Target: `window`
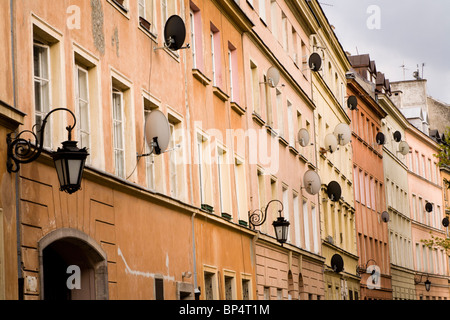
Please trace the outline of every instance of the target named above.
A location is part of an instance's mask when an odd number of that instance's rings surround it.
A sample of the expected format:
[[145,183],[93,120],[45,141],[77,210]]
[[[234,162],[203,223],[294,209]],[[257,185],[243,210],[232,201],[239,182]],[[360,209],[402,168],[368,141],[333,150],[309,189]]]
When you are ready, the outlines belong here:
[[223,213],[231,214],[232,209],[231,208],[230,185],[229,178],[229,167],[227,159],[227,154],[224,148],[218,147],[217,150],[217,168],[218,176],[219,196],[220,212]]
[[301,233],[299,228],[300,228],[299,206],[298,199],[298,195],[294,193],[293,196],[293,209],[294,219],[294,223],[295,241],[295,245],[298,247],[302,246],[301,245],[300,235]]
[[176,4],[176,0],[161,0],[161,4],[162,22],[163,27],[169,17],[176,14],[177,12]]
[[298,36],[296,31],[293,26],[291,29],[292,47],[292,58],[294,62],[297,66],[299,66],[299,62],[298,45]]
[[205,204],[212,206],[213,202],[213,196],[211,184],[211,154],[209,142],[207,137],[198,132],[197,135],[197,161],[199,173],[199,186],[200,200],[202,205]]
[[161,278],[156,278],[154,279],[155,291],[155,300],[164,300],[164,280]]
[[140,26],[144,28],[146,30],[152,33],[156,33],[156,17],[154,13],[155,11],[155,0],[138,0],[139,18],[139,22]]
[[282,39],[283,43],[282,44],[285,51],[289,51],[288,44],[288,21],[286,16],[283,11],[282,14]]
[[311,204],[311,219],[312,223],[313,241],[313,249],[314,253],[319,253],[319,245],[320,239],[319,241],[320,231],[317,224],[316,210],[315,206]]
[[202,36],[202,26],[201,13],[198,7],[190,0],[190,26],[191,46],[191,50],[193,62],[193,69],[198,69],[204,71],[203,53]]
[[264,287],[264,300],[270,300],[270,287]]
[[364,179],[363,172],[360,168],[359,173],[359,182],[360,192],[361,204],[365,205],[364,188]]
[[425,156],[422,155],[421,168],[422,177],[426,178],[425,165]]
[[277,40],[278,38],[278,17],[277,19],[278,11],[277,4],[275,0],[271,0],[271,23],[271,29],[272,33]]
[[365,181],[366,203],[367,208],[370,208],[371,204],[370,196],[369,177],[367,173],[365,175]]
[[265,194],[264,181],[264,177],[263,172],[258,169],[257,173],[258,185],[259,206],[259,208],[263,208],[261,207],[265,206]]
[[232,102],[240,103],[239,95],[240,96],[239,84],[238,63],[238,59],[237,50],[234,46],[234,45],[229,42],[228,45],[228,65],[229,69],[230,89],[230,98]]
[[416,199],[416,195],[412,195],[412,203],[413,219],[416,220],[417,220],[417,208]]
[[170,187],[170,196],[176,199],[177,195],[177,159],[174,140],[175,142],[175,127],[174,123],[169,123],[169,127],[171,136],[168,147],[171,151],[169,153],[169,165]]
[[242,300],[251,300],[251,283],[249,279],[242,279],[242,293],[243,297]]
[[277,114],[278,130],[278,134],[283,137],[284,135],[284,129],[283,112],[282,95],[280,90],[276,89],[276,98]]
[[228,273],[224,275],[224,282],[225,296],[225,300],[235,300],[236,298],[235,277],[227,272]]
[[[89,86],[88,71],[84,68],[79,65],[76,65],[76,107],[76,113],[78,121],[77,125],[78,129],[77,135],[79,140],[80,146],[78,147],[83,148],[90,149],[90,135],[89,112],[90,107],[89,104]],[[89,163],[89,156],[87,160]]]
[[260,104],[260,96],[258,68],[257,68],[256,64],[251,61],[250,62],[251,74],[251,78],[252,82],[251,85],[252,89],[253,107],[254,112],[258,114],[259,115],[261,115]]
[[[284,212],[284,215],[287,219],[290,215],[289,204],[289,201],[288,188],[283,186],[282,191],[282,200]],[[290,243],[291,241],[291,232],[288,232],[287,242]]]
[[259,15],[261,19],[265,22],[266,18],[266,0],[259,0]]
[[370,184],[371,198],[371,202],[372,210],[376,210],[375,201],[375,183],[373,178],[371,176],[370,178]]
[[123,106],[123,93],[117,89],[113,89],[113,142],[114,154],[115,174],[122,178],[125,178],[125,166],[124,143],[124,135]]
[[288,121],[288,125],[289,143],[291,146],[295,146],[294,124],[293,122],[294,112],[293,107],[290,101],[287,101],[287,107]]
[[206,271],[204,271],[204,275],[205,295],[205,300],[216,300],[219,298],[218,295],[217,280],[217,276],[216,272]]
[[419,169],[419,155],[417,151],[415,151],[415,172],[416,174],[420,174]]
[[221,65],[222,67],[220,52],[221,54],[220,43],[220,33],[218,29],[211,23],[210,41],[211,43],[211,56],[212,72],[212,76],[213,86],[218,87],[222,87],[222,82]]
[[264,75],[264,83],[265,95],[266,115],[266,121],[269,126],[273,127],[273,123],[272,106],[272,102],[271,89],[268,83],[268,81],[266,75]]
[[310,251],[310,239],[309,216],[307,202],[306,200],[303,200],[303,213],[304,227],[305,245],[305,249],[309,251]]
[[244,220],[248,219],[247,208],[247,199],[246,182],[245,167],[243,161],[239,158],[235,156],[235,165],[234,163],[235,176],[236,196],[238,216],[239,220]]
[[[49,46],[41,44],[34,43],[33,50],[34,74],[34,105],[36,132],[39,131],[46,114],[50,111],[50,61]],[[44,133],[44,147],[51,147],[51,125],[48,125]],[[37,138],[40,138],[39,134]]]

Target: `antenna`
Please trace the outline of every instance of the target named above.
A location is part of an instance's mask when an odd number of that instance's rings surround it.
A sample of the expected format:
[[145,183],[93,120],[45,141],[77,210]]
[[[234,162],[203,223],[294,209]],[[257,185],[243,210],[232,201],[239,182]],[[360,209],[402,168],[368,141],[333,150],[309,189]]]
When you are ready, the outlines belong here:
[[351,131],[350,127],[347,124],[343,123],[339,123],[335,128],[333,134],[336,136],[338,144],[343,146],[349,143],[351,138]]
[[322,59],[318,53],[315,52],[311,54],[308,60],[308,64],[310,69],[313,71],[317,72],[317,71],[321,70],[322,63]]
[[390,219],[389,214],[387,211],[383,211],[381,215],[381,218],[383,222],[387,223],[389,220]]
[[409,146],[407,142],[405,141],[401,141],[399,145],[399,150],[396,152],[400,152],[403,155],[405,155],[409,153]]
[[332,268],[334,272],[338,273],[344,270],[344,262],[342,256],[341,256],[338,254],[334,254],[331,259],[331,268]]
[[327,189],[327,194],[330,200],[334,202],[338,202],[341,197],[342,192],[341,187],[339,183],[335,181],[332,181],[328,184]]
[[309,132],[304,128],[303,128],[298,131],[297,138],[298,139],[297,142],[299,142],[300,146],[305,147],[309,145],[313,145],[313,143],[309,144],[310,136],[309,137]]
[[353,110],[360,110],[357,108],[358,102],[357,97],[353,95],[352,95],[348,97],[347,101],[347,105],[348,109]]
[[173,51],[176,51],[180,49],[187,49],[191,47],[188,43],[184,48],[183,45],[186,35],[186,30],[185,25],[181,17],[177,15],[172,15],[166,21],[163,34],[164,34],[164,47],[154,47],[154,50],[162,49],[167,48]]
[[332,153],[337,150],[338,142],[338,141],[335,135],[330,133],[325,136],[325,148],[320,148],[319,152],[322,154],[329,152]]
[[154,154],[158,155],[165,152],[169,144],[171,136],[169,124],[167,119],[165,115],[159,110],[153,110],[146,116],[145,123],[145,136],[147,143],[151,150],[148,154],[137,155],[137,158]]
[[306,190],[309,194],[313,195],[317,194],[320,190],[321,186],[321,181],[319,176],[316,172],[312,170],[309,170],[305,172],[303,179],[303,185],[305,186],[300,188],[302,189],[306,189]]

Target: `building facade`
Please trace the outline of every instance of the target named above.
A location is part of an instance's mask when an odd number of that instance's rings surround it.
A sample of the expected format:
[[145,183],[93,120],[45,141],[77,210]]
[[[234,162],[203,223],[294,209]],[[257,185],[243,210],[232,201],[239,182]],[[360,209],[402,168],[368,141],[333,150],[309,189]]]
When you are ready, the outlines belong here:
[[381,141],[377,141],[377,135],[381,130],[381,121],[387,116],[387,112],[377,103],[375,95],[378,91],[389,92],[389,87],[384,84],[377,88],[376,70],[375,61],[371,61],[369,55],[348,56],[352,66],[352,73],[348,74],[347,89],[347,95],[357,97],[358,104],[356,109],[351,111],[352,127],[353,169],[353,182],[355,201],[355,208],[357,241],[359,257],[359,267],[361,271],[361,299],[368,300],[377,299],[392,300],[392,293],[389,248],[388,226],[382,215],[386,210],[383,164],[384,155]]
[[[355,208],[353,192],[352,163],[352,149],[351,144],[339,145],[338,150],[330,150],[326,140],[333,135],[335,128],[340,124],[350,125],[350,119],[345,109],[346,85],[346,72],[350,70],[350,63],[330,26],[327,22],[322,10],[317,2],[307,2],[315,16],[313,32],[310,37],[310,52],[318,54],[321,58],[321,70],[312,73],[312,99],[316,107],[314,115],[315,137],[316,144],[315,151],[317,155],[317,172],[320,177],[322,186],[319,195],[319,209],[321,217],[321,228],[322,254],[325,258],[326,267],[324,272],[325,290],[325,299],[334,300],[348,300],[359,299],[360,293],[360,278],[356,271],[358,260],[355,229]],[[327,193],[327,187],[334,180],[341,188],[341,198],[331,200]],[[333,257],[342,263],[342,268],[336,269],[332,263]]]

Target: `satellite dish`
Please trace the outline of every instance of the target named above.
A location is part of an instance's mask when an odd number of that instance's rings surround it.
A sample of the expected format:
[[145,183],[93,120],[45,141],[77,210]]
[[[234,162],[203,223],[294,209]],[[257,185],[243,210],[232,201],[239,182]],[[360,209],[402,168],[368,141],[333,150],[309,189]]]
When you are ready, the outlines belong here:
[[389,213],[387,211],[383,211],[381,215],[381,217],[382,221],[386,223],[388,222],[390,217],[389,218]]
[[269,68],[267,72],[267,81],[270,87],[274,88],[278,85],[280,78],[280,74],[277,68],[276,68],[272,66],[272,67]]
[[305,129],[303,128],[298,131],[298,141],[301,146],[304,147],[308,145],[310,137],[309,136],[309,132]]
[[317,194],[320,190],[321,186],[321,181],[319,176],[316,172],[312,170],[309,170],[305,172],[303,179],[303,183],[304,187],[309,194],[313,195]]
[[393,135],[394,139],[396,142],[400,142],[401,140],[402,135],[401,134],[399,131],[395,131]]
[[342,192],[341,187],[338,182],[334,181],[332,181],[328,184],[327,188],[327,192],[329,199],[335,202],[339,201],[340,197],[341,199],[341,194]]
[[341,123],[337,125],[334,130],[334,134],[336,137],[339,144],[343,146],[350,142],[351,135],[351,131],[350,127],[346,124],[345,123]]
[[331,259],[331,266],[334,272],[338,273],[344,270],[344,262],[342,256],[341,256],[338,254],[334,254]]
[[378,132],[376,136],[376,141],[378,145],[384,145],[385,143],[385,136],[382,132]]
[[399,148],[399,152],[403,155],[405,155],[409,153],[409,146],[407,142],[406,141],[402,141],[401,143],[400,141]]
[[357,107],[358,101],[356,96],[352,95],[353,96],[349,96],[347,100],[347,105],[350,110],[357,110]]
[[433,210],[433,204],[429,202],[427,202],[425,206],[425,210],[428,212],[432,212]]
[[146,116],[145,123],[145,135],[147,143],[151,149],[153,154],[154,153],[158,155],[164,152],[167,148],[169,144],[170,138],[170,129],[168,121],[165,115],[159,110],[153,110]]
[[311,54],[308,61],[308,64],[311,70],[316,72],[320,70],[322,63],[322,59],[319,54],[314,52],[314,53]]
[[449,219],[450,218],[447,217],[443,218],[442,223],[444,227],[448,227],[449,225]]
[[327,134],[325,137],[325,146],[326,150],[332,153],[335,151],[336,151],[338,143],[336,136],[333,134]]
[[182,47],[185,40],[186,34],[185,24],[180,16],[176,15],[172,15],[167,19],[164,29],[164,38],[166,47],[174,51],[178,50]]

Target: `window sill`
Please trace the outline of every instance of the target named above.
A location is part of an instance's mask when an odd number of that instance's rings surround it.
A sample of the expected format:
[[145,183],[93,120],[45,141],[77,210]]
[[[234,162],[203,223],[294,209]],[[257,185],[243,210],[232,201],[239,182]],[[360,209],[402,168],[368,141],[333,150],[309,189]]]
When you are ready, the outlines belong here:
[[240,116],[244,115],[246,112],[247,111],[243,108],[237,103],[233,101],[233,102],[230,103],[231,108]]
[[[156,34],[152,32],[150,27],[151,25],[148,21],[141,17],[139,17],[140,21],[138,26],[140,30],[152,40],[156,43],[157,43],[157,34]],[[144,22],[142,21],[141,20],[141,19],[145,21]]]
[[199,81],[205,86],[207,86],[210,82],[211,80],[204,75],[199,69],[192,69],[192,73],[194,77],[195,78]]
[[125,17],[128,19],[130,19],[129,14],[129,10],[118,2],[119,1],[113,0],[107,0],[108,4],[109,3],[116,9]]
[[226,101],[229,99],[229,96],[218,87],[217,86],[213,86],[213,93],[221,100],[225,102]]
[[281,135],[279,135],[278,139],[280,143],[281,144],[285,146],[286,148],[289,144],[288,141]]
[[255,112],[252,113],[252,118],[258,125],[262,127],[263,125],[264,127],[265,122],[261,117],[260,115]]
[[265,125],[266,129],[267,133],[268,133],[273,137],[277,137],[278,135],[278,134],[275,130],[274,128],[273,128],[268,124]]
[[289,148],[288,146],[290,152],[295,156],[299,155],[300,154],[299,152],[294,146],[290,145],[289,144]]

